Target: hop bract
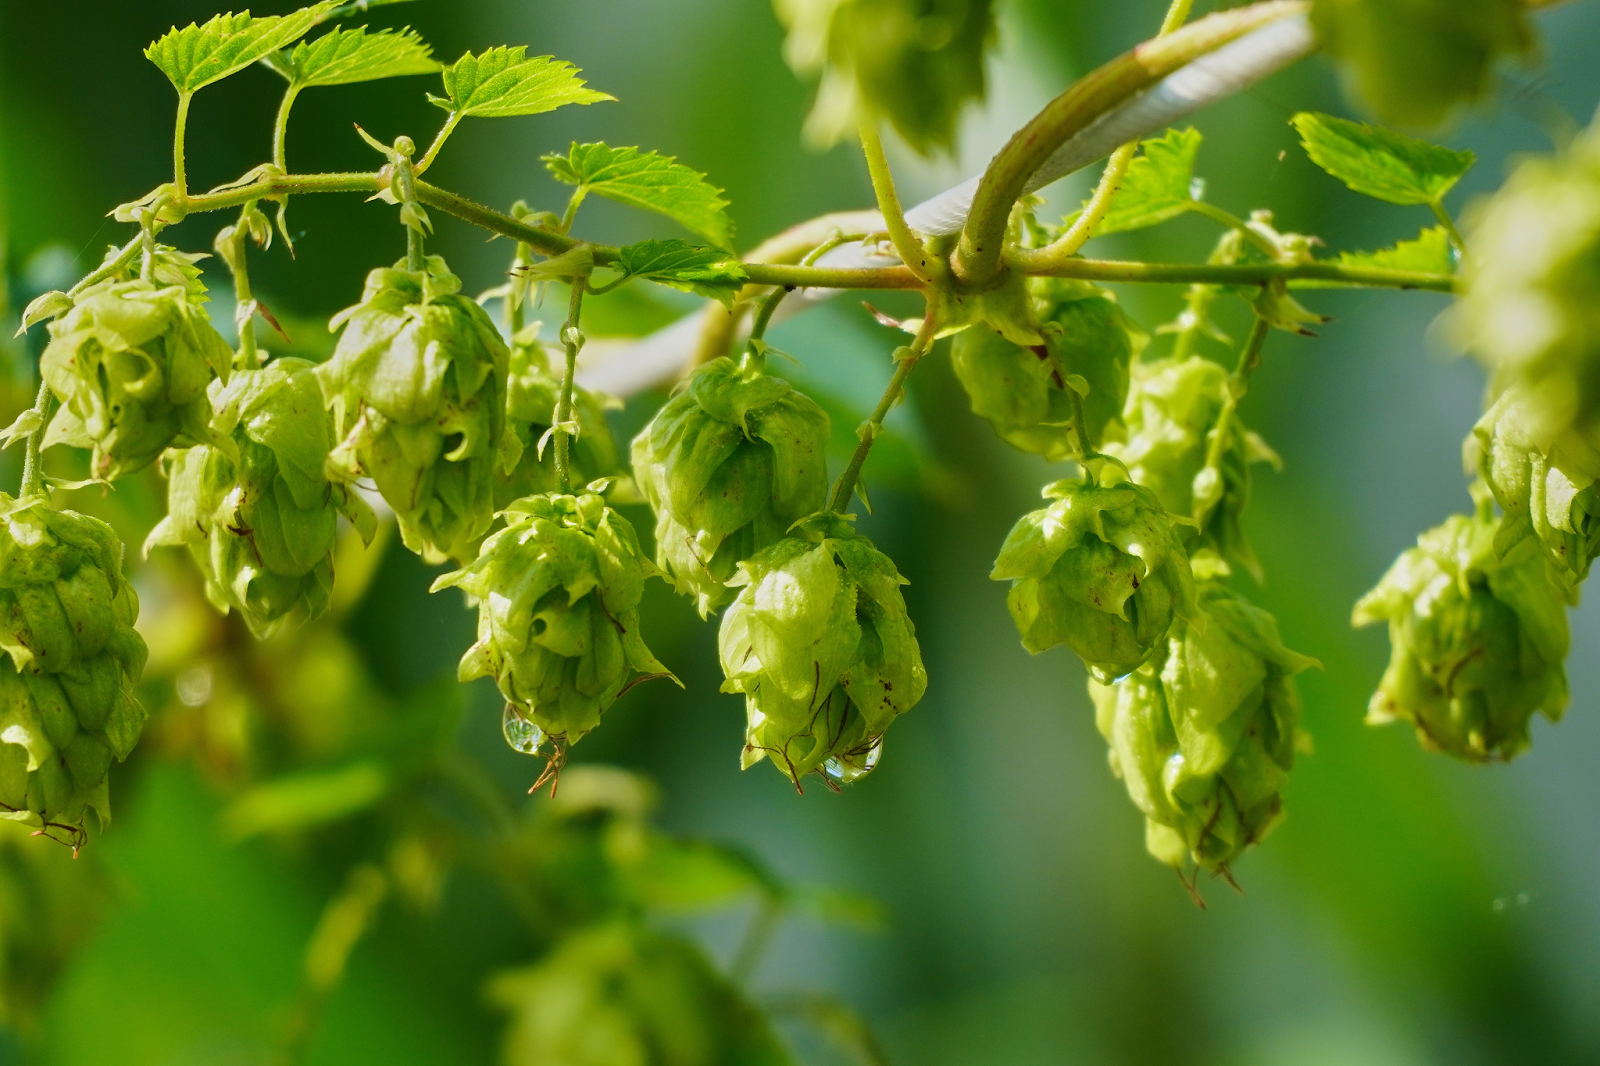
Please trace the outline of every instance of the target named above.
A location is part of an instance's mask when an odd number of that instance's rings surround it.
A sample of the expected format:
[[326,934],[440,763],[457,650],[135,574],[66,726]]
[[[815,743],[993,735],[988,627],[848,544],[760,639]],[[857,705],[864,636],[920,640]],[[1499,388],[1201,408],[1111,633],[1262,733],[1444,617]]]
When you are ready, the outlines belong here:
[[77,297],[74,306],[49,326],[50,339],[41,357],[41,375],[62,404],[46,431],[43,447],[64,444],[91,450],[91,474],[102,479],[116,478],[143,468],[168,447],[212,440],[207,388],[214,375],[226,380],[232,361],[232,350],[211,324],[202,306],[204,291],[191,264],[194,258],[163,250],[149,280],[116,276],[89,287]]
[[1521,386],[1526,423],[1543,437],[1552,438],[1570,428],[1590,433],[1600,415],[1600,126],[1576,136],[1564,156],[1531,158],[1520,164],[1503,186],[1470,220],[1465,292],[1457,310],[1456,325],[1462,340],[1489,368],[1500,387]]
[[1199,584],[1197,613],[1175,623],[1163,647],[1149,663],[1108,686],[1090,680],[1098,728],[1109,744],[1111,765],[1146,818],[1146,847],[1156,859],[1181,869],[1188,861],[1211,871],[1225,871],[1246,847],[1261,840],[1281,818],[1280,790],[1293,763],[1300,720],[1300,702],[1291,676],[1316,662],[1284,648],[1272,617],[1215,581]]
[[1250,497],[1251,463],[1265,461],[1277,465],[1280,460],[1261,438],[1244,427],[1235,412],[1229,417],[1216,466],[1208,462],[1213,437],[1224,409],[1228,375],[1220,365],[1200,357],[1179,360],[1167,359],[1134,365],[1126,416],[1126,441],[1107,448],[1125,463],[1133,481],[1152,490],[1168,512],[1195,518],[1199,528],[1195,542],[1215,548],[1221,555],[1245,567],[1260,581],[1260,567],[1239,521]]
[[258,369],[236,371],[226,386],[214,386],[217,430],[229,432],[237,456],[207,445],[171,452],[167,458],[168,516],[151,531],[145,547],[187,545],[206,580],[207,597],[220,610],[238,609],[256,636],[270,635],[288,616],[317,617],[327,608],[333,584],[333,551],[339,513],[345,514],[370,541],[376,516],[348,484],[330,483],[323,467],[335,438],[311,362],[285,357]]
[[[559,490],[553,450],[543,438],[555,421],[562,383],[559,376],[551,372],[547,353],[537,336],[538,326],[532,326],[515,336],[510,347],[507,395],[507,431],[516,440],[511,449],[519,453],[509,470],[502,467],[496,474],[494,493],[495,508],[503,509],[521,497]],[[603,399],[575,384],[573,391],[574,418],[580,433],[570,441],[570,481],[578,485],[621,473],[620,456],[604,415]]]
[[1422,744],[1468,760],[1509,759],[1529,745],[1529,720],[1536,711],[1558,720],[1569,698],[1563,662],[1570,642],[1563,598],[1534,539],[1524,538],[1502,557],[1495,550],[1497,521],[1457,515],[1419,537],[1416,547],[1402,553],[1379,584],[1356,604],[1353,621],[1358,626],[1388,621],[1392,651],[1390,663],[1369,705],[1368,722],[1407,721],[1415,726]]
[[122,544],[106,523],[69,511],[55,511],[41,496],[17,500],[0,493],[0,644],[16,669],[0,669],[0,815],[65,834],[70,843],[81,842],[84,811],[93,806],[104,825],[110,814],[107,774],[112,759],[125,760],[139,738],[146,716],[131,692],[143,670],[147,647],[133,628],[138,612],[138,597],[121,572]]
[[460,283],[439,257],[430,256],[423,272],[384,267],[369,273],[362,302],[335,315],[330,327],[343,329],[333,356],[316,371],[341,441],[329,458],[329,470],[346,481],[369,475],[396,514],[405,545],[431,563],[470,559],[494,517],[494,470],[503,445],[508,353],[488,315],[473,300],[459,294]]
[[830,429],[828,415],[812,400],[762,370],[757,359],[735,362],[722,357],[698,369],[682,391],[670,399],[634,441],[632,452],[635,479],[657,515],[657,563],[672,576],[680,592],[694,596],[702,616],[731,602],[735,593],[726,583],[735,576],[737,564],[783,537],[794,522],[823,508],[827,490],[825,460]]
[[478,640],[460,660],[461,681],[493,676],[508,704],[507,736],[520,750],[535,753],[547,737],[564,747],[591,731],[625,688],[640,675],[672,677],[645,646],[640,633],[638,608],[645,580],[656,571],[643,555],[632,526],[592,491],[578,495],[548,494],[523,499],[504,512],[505,526],[487,538],[476,561],[435,581],[433,590],[457,585],[479,601]]
[[1067,479],[1046,486],[1042,495],[1057,502],[1020,518],[1006,539],[990,577],[1014,582],[1007,603],[1027,649],[1036,654],[1063,643],[1083,658],[1094,676],[1106,682],[1136,669],[1157,650],[1175,618],[1193,615],[1194,588],[1189,559],[1167,514],[1152,490],[1125,481],[1104,486],[1089,480]]
[[797,785],[805,773],[820,772],[833,782],[848,782],[870,771],[877,764],[883,734],[893,720],[919,702],[926,688],[926,673],[899,587],[905,582],[891,561],[840,517],[824,513],[804,521],[796,532],[739,564],[738,595],[723,617],[718,647],[726,679],[723,691],[745,694],[748,721],[743,763],[746,768],[766,757]]
[[1045,343],[1032,348],[1013,343],[992,329],[976,325],[957,335],[952,346],[952,365],[971,401],[973,411],[991,423],[1002,438],[1014,446],[1056,461],[1079,457],[1070,387],[1088,388],[1081,398],[1090,443],[1097,448],[1120,419],[1128,395],[1130,364],[1149,339],[1120,309],[1109,293],[1087,283],[1035,278],[1029,286]]
[[1553,436],[1542,431],[1536,410],[1531,410],[1528,395],[1518,387],[1505,391],[1479,421],[1467,443],[1469,471],[1480,474],[1507,516],[1495,545],[1503,552],[1532,531],[1552,564],[1575,582],[1583,582],[1600,547],[1600,432],[1581,433],[1575,427]]

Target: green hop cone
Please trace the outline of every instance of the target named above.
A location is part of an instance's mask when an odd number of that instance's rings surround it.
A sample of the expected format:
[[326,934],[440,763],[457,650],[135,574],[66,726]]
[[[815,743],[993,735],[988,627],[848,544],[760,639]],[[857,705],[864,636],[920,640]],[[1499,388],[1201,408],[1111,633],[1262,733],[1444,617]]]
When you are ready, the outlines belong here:
[[1497,388],[1520,388],[1526,426],[1542,438],[1553,439],[1571,428],[1590,436],[1600,422],[1600,125],[1581,133],[1561,157],[1533,157],[1520,164],[1498,192],[1469,215],[1468,245],[1472,251],[1465,263],[1465,291],[1453,314],[1457,337],[1485,363]]
[[1563,596],[1533,538],[1524,538],[1502,557],[1495,550],[1499,521],[1458,515],[1419,536],[1417,546],[1402,553],[1378,585],[1356,604],[1353,620],[1358,627],[1387,620],[1392,648],[1390,663],[1369,705],[1368,721],[1374,725],[1402,719],[1414,725],[1424,746],[1472,761],[1509,759],[1529,745],[1529,719],[1538,711],[1557,721],[1569,699],[1563,662],[1570,642]]
[[[538,326],[531,326],[514,337],[510,346],[507,397],[507,429],[516,442],[510,446],[518,455],[514,462],[497,470],[494,489],[495,508],[502,510],[521,497],[559,490],[553,450],[545,436],[554,421],[562,384],[560,376],[551,372],[547,352],[537,338]],[[569,463],[571,483],[582,484],[622,473],[620,455],[605,419],[603,399],[575,384],[573,391],[573,406],[580,433],[570,441]]]
[[718,358],[699,369],[635,439],[631,450],[635,478],[657,517],[657,562],[673,579],[679,591],[695,598],[702,617],[732,601],[736,592],[726,584],[735,577],[737,565],[782,538],[795,521],[820,510],[827,500],[826,449],[830,431],[829,417],[815,402],[761,369],[759,360]]
[[341,441],[328,459],[330,472],[345,481],[368,475],[396,514],[404,543],[430,563],[470,559],[494,517],[494,472],[505,445],[507,348],[489,317],[475,301],[459,294],[460,282],[439,257],[430,256],[423,272],[384,267],[369,273],[362,302],[335,315],[329,328],[342,329],[333,357],[315,369]]
[[333,552],[339,514],[345,514],[369,542],[377,525],[372,510],[347,483],[328,481],[324,464],[335,440],[312,362],[285,357],[253,370],[236,370],[226,386],[214,385],[217,430],[229,430],[238,459],[212,446],[198,446],[167,454],[168,514],[151,532],[144,547],[187,545],[206,580],[207,597],[220,610],[238,609],[254,634],[264,638],[292,615],[313,619],[327,609],[333,585]]
[[435,581],[433,591],[456,585],[478,600],[478,640],[460,661],[460,681],[493,676],[508,704],[505,724],[508,743],[531,755],[549,738],[559,753],[598,725],[602,714],[635,681],[648,677],[673,677],[647,649],[640,634],[639,607],[645,580],[657,572],[641,551],[633,527],[593,491],[578,495],[548,494],[523,499],[504,512],[505,525],[484,542],[477,560]]
[[90,450],[92,475],[107,480],[138,471],[156,459],[166,447],[212,441],[207,387],[214,376],[228,378],[233,350],[214,328],[202,306],[206,298],[191,256],[159,248],[148,281],[121,272],[82,291],[64,315],[49,325],[50,339],[41,357],[41,376],[61,403],[45,434],[43,447],[65,444]]
[[892,561],[838,516],[823,512],[801,523],[794,533],[739,564],[738,595],[724,616],[718,640],[726,692],[745,694],[748,724],[742,765],[746,768],[767,757],[797,786],[805,773],[818,772],[833,784],[852,781],[873,769],[879,758],[883,734],[896,717],[915,706],[926,690],[926,672],[899,586],[906,583]]
[[1523,390],[1514,388],[1503,393],[1479,421],[1465,446],[1468,471],[1482,477],[1506,515],[1495,546],[1503,553],[1532,531],[1551,563],[1574,583],[1584,581],[1600,546],[1600,433],[1581,434],[1572,428],[1553,437],[1544,434]]
[[[1174,619],[1193,616],[1195,594],[1189,559],[1171,519],[1152,490],[1126,481],[1103,484],[1071,478],[1048,485],[1042,494],[1055,503],[1022,517],[1007,537],[990,577],[1013,582],[1007,604],[1028,651],[1037,654],[1062,643],[1081,656],[1095,677],[1106,683],[1135,669],[1159,649]],[[1115,478],[1115,465],[1099,459],[1090,464]]]
[[16,670],[0,670],[0,815],[64,834],[70,843],[82,843],[81,824],[87,807],[94,807],[104,825],[110,814],[107,775],[112,759],[125,760],[139,738],[146,716],[131,692],[143,671],[147,647],[133,627],[138,613],[138,596],[121,572],[122,544],[106,523],[69,511],[55,511],[42,496],[17,500],[0,493],[0,610],[5,616],[0,642]]
[[764,1019],[721,977],[693,943],[655,931],[638,921],[617,920],[590,926],[567,936],[535,965],[497,974],[488,986],[490,1000],[513,1014],[504,1039],[501,1061],[510,1066],[788,1066],[791,1060]]
[[1109,685],[1089,681],[1098,727],[1110,746],[1110,764],[1146,818],[1146,846],[1154,857],[1181,870],[1189,862],[1213,872],[1225,872],[1246,847],[1260,841],[1281,818],[1281,789],[1292,766],[1299,733],[1300,702],[1291,676],[1316,662],[1284,648],[1273,617],[1214,580],[1198,586],[1196,613],[1174,624],[1164,644],[1148,664]]
[[1126,466],[1133,481],[1152,490],[1169,513],[1194,517],[1198,527],[1197,543],[1210,546],[1261,580],[1260,566],[1242,529],[1241,517],[1250,497],[1252,463],[1264,461],[1279,466],[1278,456],[1261,438],[1243,426],[1235,412],[1229,416],[1217,465],[1209,463],[1212,440],[1224,408],[1229,375],[1220,365],[1200,357],[1179,360],[1167,359],[1135,365],[1126,413],[1126,441],[1108,447]]
[[1014,343],[993,329],[976,326],[956,335],[951,351],[953,368],[969,397],[974,412],[991,423],[1002,438],[1015,447],[1057,461],[1079,457],[1070,387],[1086,388],[1081,401],[1091,447],[1099,447],[1109,432],[1116,433],[1128,394],[1131,363],[1149,339],[1126,315],[1108,292],[1087,283],[1035,278],[1029,285],[1044,344],[1030,348]]

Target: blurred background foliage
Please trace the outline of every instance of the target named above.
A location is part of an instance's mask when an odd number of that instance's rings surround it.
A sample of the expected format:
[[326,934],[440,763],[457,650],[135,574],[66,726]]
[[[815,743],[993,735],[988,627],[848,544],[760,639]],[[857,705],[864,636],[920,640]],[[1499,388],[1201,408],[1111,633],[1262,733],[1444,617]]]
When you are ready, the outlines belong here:
[[[1600,718],[1600,613],[1575,612],[1570,713],[1513,766],[1469,767],[1421,752],[1409,730],[1361,725],[1386,653],[1382,633],[1348,628],[1349,607],[1417,533],[1467,504],[1457,444],[1476,419],[1482,380],[1432,329],[1442,296],[1320,291],[1307,301],[1335,318],[1315,341],[1274,334],[1243,413],[1285,457],[1285,473],[1262,477],[1247,521],[1287,643],[1326,664],[1300,681],[1315,747],[1288,782],[1286,825],[1235,869],[1247,896],[1210,882],[1204,913],[1144,851],[1139,816],[1109,771],[1075,656],[1025,654],[987,571],[1004,533],[1055,472],[1004,447],[967,407],[945,360],[928,360],[867,472],[877,512],[861,524],[903,570],[932,684],[875,773],[839,796],[738,767],[743,707],[717,690],[713,629],[655,582],[644,615],[651,646],[688,687],[639,686],[578,749],[556,799],[522,797],[538,766],[505,748],[493,685],[456,686],[455,660],[472,639],[473,617],[396,538],[342,548],[335,611],[262,647],[206,606],[188,560],[168,550],[134,566],[153,655],[142,694],[153,716],[144,744],[113,774],[117,821],[79,856],[0,822],[0,1063],[553,1062],[566,1052],[539,1041],[567,1021],[610,1048],[653,1046],[661,1062],[767,1061],[776,1038],[738,996],[766,1006],[804,1062],[851,1062],[874,1054],[851,1003],[892,1062],[913,1064],[1550,1064],[1600,1061]],[[485,203],[558,209],[565,197],[537,161],[576,138],[674,153],[728,189],[743,248],[797,220],[870,202],[864,166],[847,145],[817,155],[800,142],[809,94],[782,63],[780,25],[760,0],[435,1],[373,11],[374,25],[415,25],[443,58],[502,42],[571,60],[622,103],[463,127],[429,178]],[[169,26],[212,15],[210,0],[55,4],[0,2],[0,228],[10,307],[75,279],[128,232],[104,213],[168,178],[172,91],[139,50]],[[1301,108],[1350,114],[1330,67],[1315,59],[1199,116],[1208,198],[1237,212],[1271,206],[1282,228],[1320,235],[1332,250],[1380,247],[1414,235],[1427,216],[1359,198],[1307,163],[1286,120]],[[985,107],[966,116],[953,158],[895,157],[910,202],[975,172],[1010,132],[1072,78],[1152,32],[1158,0],[1008,0]],[[1545,50],[1446,135],[1481,158],[1452,206],[1495,187],[1515,154],[1543,150],[1600,101],[1600,7],[1583,2],[1540,14]],[[357,299],[364,274],[404,249],[391,209],[350,198],[300,197],[291,208],[297,259],[278,246],[253,261],[256,289],[306,355],[327,352],[326,317]],[[893,338],[856,302],[844,300],[776,327],[769,339],[800,360],[789,376],[831,406],[841,444],[886,383]],[[439,121],[420,78],[320,90],[298,106],[288,148],[294,170],[371,168],[351,121],[383,139],[430,136]],[[190,118],[191,186],[231,180],[264,158],[278,83],[258,67],[200,94]],[[161,513],[161,487],[149,473],[63,502],[108,518],[134,547]],[[499,284],[512,248],[445,219],[433,244],[474,291]],[[1214,234],[1189,219],[1089,249],[1168,261],[1203,259]],[[596,302],[590,332],[643,333],[678,313],[676,294],[636,293]],[[671,234],[654,217],[591,199],[578,229],[602,242]],[[5,348],[0,418],[8,422],[30,397],[40,331]],[[1148,328],[1174,317],[1177,289],[1126,289],[1123,305]],[[166,236],[203,251],[222,220],[200,216]],[[612,415],[631,436],[663,397],[657,392]],[[1053,208],[1077,202],[1092,175],[1053,189]],[[212,277],[218,326],[231,324],[224,277]]]

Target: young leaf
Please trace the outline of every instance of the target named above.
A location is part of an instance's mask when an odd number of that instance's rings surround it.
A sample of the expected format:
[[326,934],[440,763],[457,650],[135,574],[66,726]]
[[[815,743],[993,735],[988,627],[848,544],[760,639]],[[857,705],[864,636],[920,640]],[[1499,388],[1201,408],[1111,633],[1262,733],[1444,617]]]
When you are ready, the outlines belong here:
[[[1184,130],[1171,129],[1161,137],[1143,142],[1140,153],[1130,164],[1109,212],[1095,231],[1096,236],[1136,230],[1160,224],[1188,211],[1192,205],[1195,160],[1202,141],[1201,133],[1192,127]],[[1069,225],[1077,216],[1067,219]]]
[[[1436,226],[1422,231],[1417,239],[1399,242],[1395,247],[1371,252],[1343,252],[1337,260],[1339,265],[1400,271],[1445,274],[1452,274],[1455,270],[1455,259],[1449,236],[1443,226]],[[1296,287],[1310,288],[1339,287],[1346,283],[1318,280],[1294,283]]]
[[741,264],[721,250],[693,247],[679,239],[647,241],[621,248],[614,266],[628,275],[716,299],[729,304],[748,278]]
[[1475,163],[1475,155],[1469,151],[1458,152],[1382,128],[1303,111],[1291,119],[1312,161],[1359,193],[1396,204],[1411,205],[1439,203],[1444,196]]
[[193,23],[181,29],[174,28],[150,45],[143,54],[168,76],[179,93],[190,93],[236,72],[296,41],[335,9],[337,0],[322,1],[285,16],[252,17],[248,12],[219,14],[200,27]]
[[654,152],[642,153],[635,147],[612,148],[602,143],[580,144],[573,142],[567,154],[552,154],[542,157],[548,171],[559,180],[616,201],[664,214],[722,248],[731,245],[732,223],[726,212],[727,203],[720,190],[706,181],[704,175]]
[[365,26],[348,30],[335,28],[311,42],[300,42],[286,58],[286,70],[278,70],[299,87],[336,85],[433,72],[441,70],[441,64],[431,58],[431,48],[409,27],[397,33],[387,30],[367,35]]
[[567,104],[585,104],[616,99],[610,95],[586,88],[574,65],[547,56],[525,59],[525,47],[493,47],[478,56],[466,52],[453,66],[443,69],[443,79],[446,97],[428,96],[431,102],[460,116],[501,117],[544,113]]

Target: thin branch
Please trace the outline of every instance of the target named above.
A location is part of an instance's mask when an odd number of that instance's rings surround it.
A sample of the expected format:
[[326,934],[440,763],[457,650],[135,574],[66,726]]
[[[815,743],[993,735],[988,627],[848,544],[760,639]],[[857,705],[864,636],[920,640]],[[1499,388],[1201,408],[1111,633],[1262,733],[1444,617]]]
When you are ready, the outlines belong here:
[[901,207],[891,171],[874,120],[863,120],[859,125],[859,134],[875,194],[886,227],[896,251],[906,266],[917,279],[925,284],[932,282],[927,253],[921,240],[910,230]]
[[896,355],[898,362],[894,375],[873,413],[858,431],[859,443],[837,485],[830,506],[831,511],[842,513],[849,503],[861,471],[884,421],[894,404],[901,398],[905,382],[916,365],[931,346],[937,330],[937,324],[930,308],[917,335],[910,347],[897,350]]

